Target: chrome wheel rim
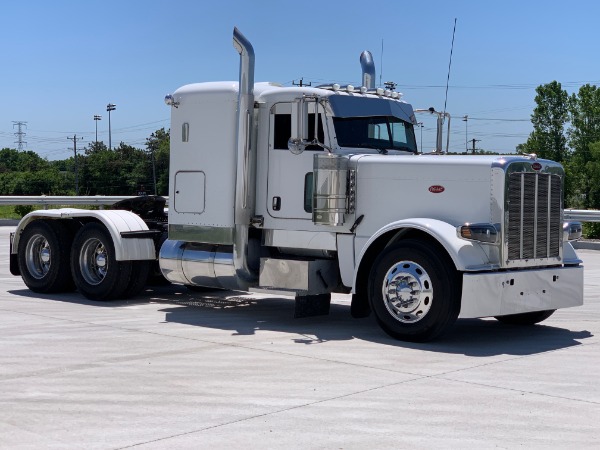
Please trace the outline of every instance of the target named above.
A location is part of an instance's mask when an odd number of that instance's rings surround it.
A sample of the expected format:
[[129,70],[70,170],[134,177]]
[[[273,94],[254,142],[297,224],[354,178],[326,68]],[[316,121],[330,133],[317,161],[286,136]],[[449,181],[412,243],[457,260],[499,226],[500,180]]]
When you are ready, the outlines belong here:
[[86,282],[91,285],[97,285],[101,283],[107,275],[108,269],[108,257],[106,248],[100,240],[95,238],[91,238],[86,240],[81,249],[79,257],[79,263],[82,275]]
[[26,265],[29,273],[34,279],[42,279],[49,272],[51,265],[51,250],[47,239],[42,234],[34,234],[29,240],[26,247],[25,254]]
[[385,275],[382,289],[383,299],[388,312],[397,320],[403,323],[414,323],[420,321],[426,316],[430,309],[433,301],[433,290],[430,277],[423,267],[416,263],[411,261],[400,261],[392,266]]

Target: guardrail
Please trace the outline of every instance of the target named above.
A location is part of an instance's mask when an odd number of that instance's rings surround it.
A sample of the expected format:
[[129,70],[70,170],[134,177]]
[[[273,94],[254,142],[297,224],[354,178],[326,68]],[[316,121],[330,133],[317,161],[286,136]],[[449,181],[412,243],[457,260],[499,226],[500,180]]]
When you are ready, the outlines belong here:
[[574,220],[582,222],[600,222],[600,210],[586,210],[564,209],[564,220]]
[[44,206],[55,205],[111,205],[125,199],[133,198],[131,196],[0,196],[0,205],[40,205]]
[[41,205],[46,209],[51,205],[101,205],[99,206],[111,205],[120,201],[136,197],[134,196],[0,196],[0,205]]

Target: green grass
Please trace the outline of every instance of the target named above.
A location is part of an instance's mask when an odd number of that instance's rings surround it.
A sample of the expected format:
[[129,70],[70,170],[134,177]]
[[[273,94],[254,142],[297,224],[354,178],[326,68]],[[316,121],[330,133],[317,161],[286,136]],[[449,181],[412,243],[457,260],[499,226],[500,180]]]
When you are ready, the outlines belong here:
[[[14,205],[0,205],[0,220],[5,219],[21,219],[24,214],[17,213],[18,206]],[[100,209],[97,205],[77,205],[73,207],[81,209]],[[57,209],[72,206],[70,205],[48,205],[47,209]],[[32,207],[31,211],[44,209],[44,205],[31,205]],[[22,210],[25,214],[30,211],[21,206]],[[105,208],[109,208],[106,205]]]
[[16,213],[15,210],[15,206],[11,205],[0,205],[0,219],[20,219],[21,215]]

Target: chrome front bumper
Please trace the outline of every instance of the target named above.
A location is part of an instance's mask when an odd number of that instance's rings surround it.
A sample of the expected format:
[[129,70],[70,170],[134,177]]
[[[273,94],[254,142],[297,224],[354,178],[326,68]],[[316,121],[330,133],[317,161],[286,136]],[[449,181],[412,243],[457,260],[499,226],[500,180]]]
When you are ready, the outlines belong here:
[[520,270],[486,273],[463,273],[463,279],[462,300],[459,318],[472,318],[505,315],[578,306],[583,305],[583,266],[567,266],[528,270]]

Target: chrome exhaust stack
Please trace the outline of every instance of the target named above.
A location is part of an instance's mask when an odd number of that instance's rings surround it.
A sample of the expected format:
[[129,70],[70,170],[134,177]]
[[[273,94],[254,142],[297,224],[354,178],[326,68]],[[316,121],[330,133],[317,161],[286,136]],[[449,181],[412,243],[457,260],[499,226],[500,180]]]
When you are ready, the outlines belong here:
[[237,119],[236,147],[237,163],[234,215],[235,229],[233,252],[233,260],[236,273],[241,288],[246,288],[257,279],[257,273],[251,269],[248,260],[248,245],[250,221],[254,213],[255,184],[254,179],[256,153],[252,147],[252,137],[254,106],[254,71],[255,57],[252,45],[240,31],[235,27],[233,33],[233,45],[240,55],[239,87]]
[[[173,283],[221,288],[246,290],[258,282],[259,259],[256,251],[249,255],[249,229],[255,208],[255,173],[256,159],[252,136],[254,105],[254,52],[252,44],[234,27],[233,36],[233,45],[240,55],[240,64],[236,121],[236,137],[234,146],[231,150],[235,155],[235,186],[233,228],[203,227],[214,232],[215,236],[207,242],[201,242],[207,236],[196,236],[191,240],[166,240],[161,247],[159,258],[161,271],[166,278]],[[250,261],[252,255],[256,256]]]

